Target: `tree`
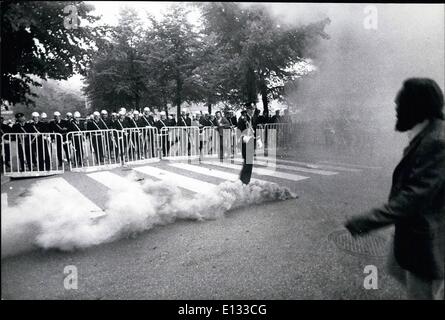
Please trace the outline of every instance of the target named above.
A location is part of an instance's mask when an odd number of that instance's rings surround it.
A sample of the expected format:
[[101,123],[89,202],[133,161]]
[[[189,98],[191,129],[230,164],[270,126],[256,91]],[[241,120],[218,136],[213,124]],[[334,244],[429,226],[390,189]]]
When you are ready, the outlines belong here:
[[41,87],[31,88],[36,91],[37,96],[35,99],[35,108],[31,108],[28,106],[19,103],[14,106],[14,111],[24,113],[28,120],[30,118],[31,112],[35,111],[47,113],[48,117],[51,118],[54,111],[59,111],[63,115],[69,112],[79,111],[82,115],[86,115],[88,111],[85,106],[85,100],[81,93],[80,89],[71,88],[56,80],[50,80],[43,81]]
[[[279,24],[269,14],[265,7],[261,5],[253,5],[243,8],[238,3],[199,3],[205,23],[205,34],[213,39],[218,54],[232,57],[229,61],[232,66],[230,79],[236,79],[236,82],[230,80],[224,81],[223,89],[232,95],[231,100],[236,101],[238,105],[246,103],[256,103],[258,94],[262,96],[263,108],[267,112],[270,99],[282,98],[284,86],[286,82],[300,76],[294,67],[297,63],[304,61],[304,57],[320,38],[327,40],[328,36],[323,30],[330,21],[327,19],[304,26],[293,26],[285,23]],[[217,77],[228,77],[223,73]],[[226,70],[224,66],[219,70]]]
[[[1,100],[12,104],[23,103],[27,105],[34,104],[35,93],[31,90],[32,86],[41,86],[38,80],[54,79],[58,80],[67,79],[77,72],[84,73],[96,40],[100,38],[101,28],[84,25],[86,22],[91,23],[99,19],[89,13],[94,7],[79,1],[66,2],[62,1],[1,1],[1,8],[1,92]],[[64,8],[70,4],[75,6],[80,24],[74,29],[64,29]]]
[[188,10],[182,5],[173,5],[162,19],[158,21],[152,17],[150,18],[152,25],[151,29],[147,32],[147,36],[145,40],[145,49],[147,64],[150,68],[152,72],[147,73],[150,79],[146,81],[154,80],[158,82],[158,91],[160,92],[165,108],[168,102],[170,102],[177,107],[177,115],[179,119],[181,104],[185,101],[198,101],[202,100],[202,91],[200,75],[195,71],[200,64],[201,50],[202,46],[199,34],[194,30],[193,26],[187,19]]
[[143,60],[140,50],[141,41],[144,30],[138,14],[135,9],[125,8],[120,11],[120,18],[117,26],[109,29],[106,40],[105,38],[94,55],[85,79],[86,83],[84,91],[92,103],[93,107],[98,108],[115,109],[119,106],[124,106],[139,109],[141,104],[146,87],[144,80],[145,61]]

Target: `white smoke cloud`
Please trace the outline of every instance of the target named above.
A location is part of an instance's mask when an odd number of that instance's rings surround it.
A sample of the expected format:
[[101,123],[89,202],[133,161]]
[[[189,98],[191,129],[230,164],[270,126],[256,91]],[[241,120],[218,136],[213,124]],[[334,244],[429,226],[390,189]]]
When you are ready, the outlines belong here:
[[79,206],[75,199],[64,196],[63,193],[36,185],[31,188],[28,196],[22,200],[20,204],[14,207],[2,208],[2,258],[38,247],[46,249],[54,248],[62,250],[71,250],[84,248],[109,242],[148,230],[155,226],[174,222],[177,218],[194,220],[217,219],[230,210],[253,204],[258,204],[269,201],[290,199],[298,197],[288,189],[273,183],[256,181],[246,186],[239,181],[233,182],[224,182],[217,186],[215,192],[195,195],[192,199],[184,197],[180,189],[169,182],[161,181],[147,181],[142,185],[136,180],[134,175],[130,175],[125,183],[118,188],[109,191],[109,198],[105,209],[106,215],[100,218],[93,219],[88,209]]

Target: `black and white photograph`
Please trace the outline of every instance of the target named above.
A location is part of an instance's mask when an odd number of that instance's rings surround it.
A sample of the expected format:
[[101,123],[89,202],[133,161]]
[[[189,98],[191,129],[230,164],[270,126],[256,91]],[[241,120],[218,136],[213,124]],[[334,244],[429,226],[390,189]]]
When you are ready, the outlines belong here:
[[441,3],[174,2],[160,1],[1,1],[1,300],[112,300],[177,301],[163,311],[182,318],[230,319],[245,316],[274,319],[272,300],[444,300],[445,228],[445,136],[444,99],[445,77],[445,5]]

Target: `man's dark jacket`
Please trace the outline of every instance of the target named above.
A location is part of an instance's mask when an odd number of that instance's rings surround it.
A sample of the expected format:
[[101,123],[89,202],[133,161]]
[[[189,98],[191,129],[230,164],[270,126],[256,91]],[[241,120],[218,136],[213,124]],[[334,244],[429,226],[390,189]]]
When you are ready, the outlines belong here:
[[356,218],[351,219],[346,226],[349,230],[357,230],[366,232],[395,223],[394,250],[395,258],[402,268],[426,279],[444,279],[445,249],[445,126],[443,120],[436,119],[432,121],[413,139],[405,150],[403,157],[393,173],[393,180],[388,202],[384,205]]

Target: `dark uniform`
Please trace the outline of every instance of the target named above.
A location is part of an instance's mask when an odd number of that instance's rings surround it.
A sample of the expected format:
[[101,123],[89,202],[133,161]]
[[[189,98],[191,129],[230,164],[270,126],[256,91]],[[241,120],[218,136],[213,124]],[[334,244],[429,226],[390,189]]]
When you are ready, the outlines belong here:
[[[121,160],[125,160],[123,158],[125,151],[127,147],[127,138],[122,135],[118,135],[118,133],[114,132],[115,141],[117,141],[118,142],[114,149],[116,158],[116,160],[119,154],[119,148],[120,150]],[[114,121],[113,125],[113,129],[117,130],[118,131],[122,131],[129,126],[126,118],[121,119],[121,117],[119,117]]]
[[188,117],[181,116],[178,121],[177,124],[177,126],[185,126],[190,127],[191,125],[191,119]]
[[50,131],[54,133],[58,133],[62,135],[62,139],[61,140],[59,136],[56,136],[55,141],[56,139],[56,144],[58,163],[59,166],[62,166],[63,160],[62,149],[62,145],[67,159],[69,162],[69,152],[67,142],[68,122],[65,120],[60,120],[58,121],[54,119],[50,122],[49,127],[50,125]]
[[213,125],[209,118],[208,118],[204,116],[205,117],[201,117],[199,121],[200,124],[204,127],[208,126],[212,126]]
[[3,139],[3,135],[5,134],[12,133],[12,127],[8,125],[3,123],[3,118],[1,118],[1,119],[0,140],[3,141],[3,147],[4,146],[1,151],[1,170],[3,170],[3,164],[4,164],[9,167],[10,167],[10,160],[11,156],[10,151],[10,145],[11,141],[10,137],[9,137],[4,140]]
[[[93,133],[89,133],[89,140],[93,150],[94,151],[97,164],[103,164],[104,160],[104,145],[103,147],[104,141],[103,142],[104,137],[102,133],[103,132],[91,132]],[[94,120],[90,120],[87,124],[87,130],[90,131],[96,131],[103,130],[104,128],[100,121],[100,119],[98,120],[92,119]]]
[[[183,115],[181,115],[178,121],[177,126],[180,127],[191,127],[191,118]],[[190,136],[193,131],[192,132],[188,131],[191,129],[184,129],[182,130],[187,130],[186,134],[187,136],[187,146],[188,154],[190,157],[191,153],[191,146],[193,142],[193,137]]]
[[234,116],[228,119],[231,124],[231,126],[237,126],[237,118],[234,114]]
[[37,165],[39,171],[43,171],[50,170],[51,161],[50,150],[51,145],[47,140],[42,134],[44,133],[48,133],[49,129],[47,122],[38,121],[38,122],[31,121],[25,124],[25,128],[28,133],[34,133],[39,134],[31,137],[31,160],[33,165]]
[[73,151],[74,156],[72,160],[76,166],[82,166],[83,164],[84,158],[86,155],[84,151],[84,137],[80,131],[84,131],[84,123],[77,119],[73,119],[69,124],[68,129],[69,132],[77,132],[77,134],[70,134],[71,139],[70,144],[71,142],[71,148],[74,152]]
[[[29,171],[31,167],[32,164],[30,155],[31,147],[30,139],[25,135],[17,135],[17,146],[19,159],[20,171],[25,171],[25,161]],[[12,127],[12,133],[28,133],[25,128],[26,122],[16,122]],[[22,114],[18,113],[20,114],[16,114],[16,119],[24,115]]]
[[137,119],[128,117],[128,126],[129,128],[133,128],[129,137],[129,154],[131,154],[131,158],[129,159],[135,160],[139,160],[143,157],[142,148],[141,148],[143,144],[142,139],[142,132],[137,128],[142,128],[144,127],[144,123],[143,119],[140,118],[142,117],[137,117]]
[[158,135],[159,133],[161,137],[162,147],[163,156],[167,156],[169,149],[169,136],[168,131],[162,131],[161,129],[168,126],[168,125],[166,122],[166,120],[162,120],[160,119],[156,122],[155,126],[158,128]]
[[[105,131],[103,132],[104,138],[104,148],[107,152],[106,153],[112,158],[117,159],[115,156],[115,150],[117,146],[117,138],[115,138],[115,134],[112,132]],[[112,120],[109,116],[105,118],[101,116],[99,119],[99,127],[103,130],[107,130],[114,129]]]
[[[149,156],[150,158],[154,157],[156,152],[155,148],[155,144],[154,141],[156,141],[155,132],[156,131],[151,130],[147,129],[149,130],[145,130],[144,139],[144,151],[145,153],[150,152]],[[140,127],[156,127],[156,124],[154,119],[152,115],[146,116],[143,113],[140,118]],[[147,150],[147,146],[150,146],[150,150]]]

